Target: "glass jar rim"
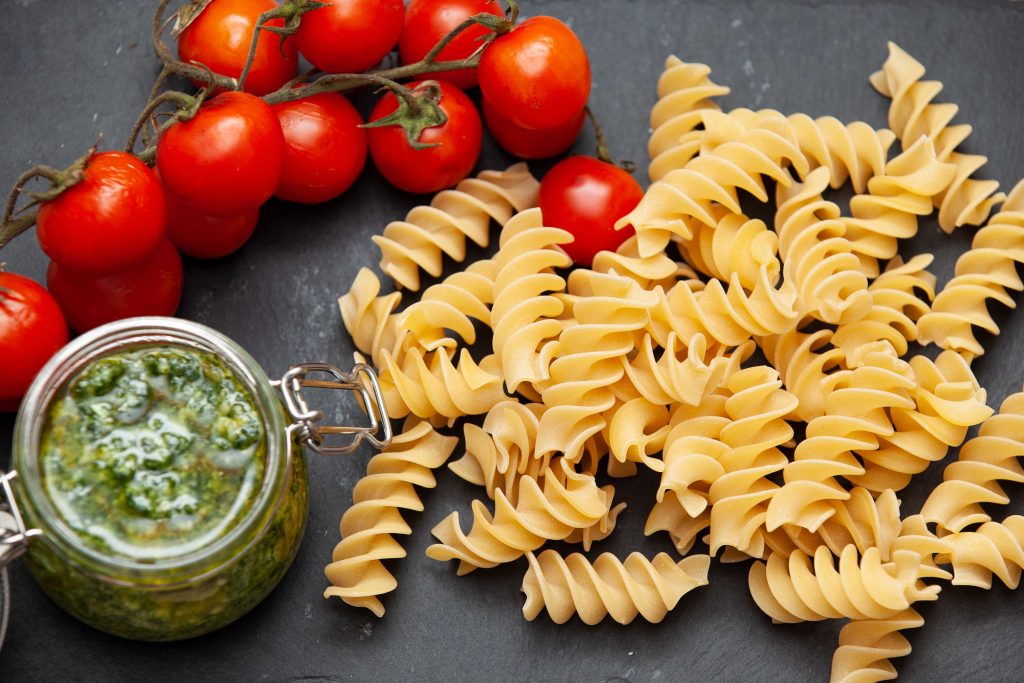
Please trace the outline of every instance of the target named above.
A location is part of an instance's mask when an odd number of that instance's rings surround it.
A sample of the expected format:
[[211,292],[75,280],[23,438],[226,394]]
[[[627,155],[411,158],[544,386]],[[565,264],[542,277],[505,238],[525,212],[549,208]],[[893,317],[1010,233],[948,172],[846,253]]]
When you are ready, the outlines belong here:
[[[263,369],[243,348],[224,334],[194,321],[165,317],[137,317],[106,324],[80,336],[61,349],[39,372],[26,394],[15,424],[13,466],[19,470],[19,480],[39,518],[45,538],[81,558],[115,582],[122,582],[124,575],[153,578],[182,573],[190,579],[221,570],[264,533],[287,490],[290,473],[291,435],[277,395]],[[265,433],[266,451],[265,473],[257,496],[247,513],[224,534],[209,545],[179,556],[149,561],[138,561],[124,556],[105,553],[89,545],[64,522],[43,489],[39,459],[41,433],[52,402],[58,391],[92,360],[119,350],[161,344],[187,347],[215,354],[224,361],[251,395],[258,409]]]

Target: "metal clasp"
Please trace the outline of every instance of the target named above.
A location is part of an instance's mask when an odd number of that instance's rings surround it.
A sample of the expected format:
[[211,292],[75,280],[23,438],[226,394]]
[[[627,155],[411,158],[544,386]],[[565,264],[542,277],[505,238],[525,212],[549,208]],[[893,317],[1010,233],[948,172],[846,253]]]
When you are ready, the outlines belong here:
[[[341,455],[353,452],[365,439],[378,449],[387,448],[392,438],[392,430],[376,372],[368,365],[359,363],[348,373],[333,365],[324,363],[306,363],[291,366],[280,380],[272,383],[280,390],[284,404],[298,431],[300,440],[313,451],[322,455]],[[337,426],[320,424],[324,417],[323,411],[310,408],[302,392],[303,387],[338,389],[354,392],[369,420],[369,426]],[[331,435],[351,435],[351,438],[334,444],[327,443],[326,436]],[[309,376],[314,373],[326,374],[328,379],[316,379]]]
[[0,500],[0,569],[25,553],[31,538],[43,535],[40,529],[27,529],[18,507],[10,482],[17,476],[17,471],[11,471],[0,475],[0,490],[3,496]]

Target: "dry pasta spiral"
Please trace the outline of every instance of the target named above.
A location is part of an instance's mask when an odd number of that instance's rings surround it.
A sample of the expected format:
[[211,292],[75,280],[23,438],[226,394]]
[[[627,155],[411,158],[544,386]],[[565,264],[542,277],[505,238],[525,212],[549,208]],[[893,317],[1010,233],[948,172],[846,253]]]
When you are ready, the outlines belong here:
[[834,332],[824,329],[807,333],[794,329],[782,334],[759,337],[757,341],[770,364],[778,370],[787,390],[795,395],[800,401],[795,413],[800,420],[807,421],[824,414],[826,394],[822,385],[822,379],[845,361],[845,354],[840,350],[829,346]]
[[868,287],[867,292],[870,296],[871,305],[862,317],[851,322],[839,324],[832,338],[832,344],[848,356],[864,345],[880,340],[887,340],[901,357],[906,354],[910,343],[918,338],[918,321],[929,309],[929,303],[934,296],[936,277],[926,269],[934,258],[929,254],[921,254],[912,258],[906,264],[898,256],[888,263],[886,268]]
[[[645,257],[663,251],[673,237],[685,240],[693,238],[689,222],[696,219],[710,226],[715,224],[713,205],[717,203],[734,213],[741,213],[737,191],[745,190],[764,203],[769,201],[763,178],[768,177],[784,184],[792,181],[783,166],[791,164],[801,177],[808,172],[806,159],[796,146],[777,133],[762,127],[754,127],[744,131],[739,138],[722,144],[711,152],[692,159],[685,167],[673,170],[651,185],[636,208],[616,223],[618,230],[630,225],[636,229],[639,255]],[[715,112],[705,111],[703,118],[711,126],[709,115]]]
[[651,309],[657,301],[655,294],[645,290],[628,278],[579,269],[569,276],[569,292],[579,297],[572,308],[576,324],[565,327],[559,336],[555,352],[557,356],[550,364],[550,380],[542,391],[543,401],[549,407],[542,416],[537,448],[540,453],[562,452],[569,461],[579,460],[585,440],[602,430],[607,423],[602,414],[616,403],[612,387],[625,375],[621,360],[634,349],[638,337],[649,322]]
[[825,546],[819,546],[812,557],[798,551],[786,557],[772,552],[766,563],[757,561],[751,566],[748,581],[751,593],[759,607],[777,623],[792,623],[844,617],[857,620],[889,618],[907,609],[916,601],[936,600],[941,587],[922,584],[923,564],[920,554],[909,550],[896,550],[889,562],[883,562],[879,548],[868,548],[860,558],[856,548],[851,545],[843,549],[836,565],[832,552]]
[[546,293],[564,291],[566,284],[564,278],[553,271],[571,265],[571,259],[557,246],[571,241],[573,237],[562,229],[544,227],[539,209],[531,209],[518,214],[506,224],[501,246],[495,258],[497,271],[494,284],[494,304],[492,310],[493,332],[492,347],[500,360],[508,391],[515,392],[523,382],[536,383],[548,378],[548,361],[541,347],[554,342],[564,326],[557,319],[564,311],[564,302]]
[[338,302],[343,322],[355,345],[359,351],[372,357],[375,364],[380,365],[380,351],[387,350],[396,353],[400,339],[397,333],[395,310],[401,303],[402,293],[396,292],[380,296],[381,284],[377,276],[369,269],[364,267],[360,269],[348,292],[339,298]]
[[762,267],[753,291],[747,295],[735,274],[727,287],[719,280],[713,278],[702,290],[694,291],[688,282],[681,281],[668,290],[655,289],[657,301],[651,312],[650,332],[659,346],[665,346],[670,334],[674,333],[678,340],[690,340],[699,334],[710,342],[729,347],[740,346],[753,336],[763,336],[783,333],[793,328],[798,322],[798,314],[794,307],[796,293],[787,283],[777,290],[773,287],[766,268]]
[[934,142],[938,158],[955,166],[956,173],[947,190],[934,198],[934,204],[939,210],[938,221],[943,230],[949,232],[965,224],[978,225],[983,224],[994,206],[1006,196],[998,192],[998,182],[991,180],[980,180],[970,177],[987,162],[986,157],[959,153],[954,150],[971,133],[972,127],[966,124],[948,125],[959,111],[957,105],[949,103],[936,104],[931,101],[943,90],[939,81],[922,81],[926,68],[894,43],[889,42],[889,55],[881,70],[871,75],[871,83],[880,93],[892,99],[889,111],[889,124],[907,148],[923,135]]
[[453,512],[436,526],[432,532],[439,542],[427,548],[427,556],[437,560],[459,560],[458,574],[463,575],[479,568],[489,568],[517,559],[527,552],[538,549],[548,540],[563,540],[577,530],[588,528],[608,517],[613,491],[612,486],[598,487],[592,476],[574,472],[565,460],[560,460],[552,468],[561,468],[560,474],[548,469],[543,478],[543,487],[534,479],[524,476],[519,483],[518,499],[514,505],[501,491],[495,491],[495,511],[492,515],[480,500],[473,501],[473,524],[468,534],[461,530],[458,512]]
[[897,673],[889,659],[908,656],[911,652],[911,645],[901,631],[923,627],[924,619],[914,608],[908,608],[888,618],[851,621],[840,630],[839,644],[833,656],[830,679],[830,683],[868,683],[896,679]]
[[983,524],[975,531],[962,531],[942,539],[950,548],[948,555],[939,559],[940,564],[946,560],[953,566],[953,585],[964,585],[990,589],[993,575],[997,576],[1008,588],[1015,589],[1019,585],[1024,562],[1024,517],[1014,515],[1007,518],[1001,523],[990,521]]
[[465,348],[461,349],[457,362],[453,361],[455,350],[442,347],[427,353],[417,348],[410,349],[397,358],[386,350],[381,352],[378,368],[381,389],[389,415],[393,418],[401,418],[411,414],[426,419],[453,419],[467,415],[483,414],[506,397],[502,387],[500,364],[495,356],[491,355],[476,363]]
[[767,366],[757,366],[742,370],[731,376],[726,386],[731,394],[724,405],[730,422],[721,429],[720,440],[728,447],[720,461],[724,471],[711,485],[708,493],[711,504],[710,529],[710,547],[712,556],[724,545],[751,556],[760,557],[764,554],[764,537],[762,533],[768,504],[779,487],[769,479],[770,475],[782,471],[789,459],[778,448],[790,440],[795,432],[785,420],[797,406],[798,399],[783,389],[777,371]]
[[538,555],[528,554],[529,567],[523,581],[522,590],[526,596],[523,612],[526,619],[532,621],[544,608],[555,623],[563,624],[577,613],[585,624],[595,625],[608,616],[620,624],[629,624],[639,615],[648,622],[658,623],[674,608],[685,594],[696,588],[707,584],[710,559],[707,555],[690,556],[677,562],[665,553],[660,553],[651,561],[635,551],[623,562],[610,553],[602,553],[593,563],[581,554],[575,553],[563,558],[555,550],[546,550]]
[[915,384],[909,364],[899,360],[888,342],[878,342],[863,350],[853,369],[834,372],[825,381],[826,398],[824,414],[807,424],[805,439],[797,445],[793,460],[783,469],[784,484],[773,496],[768,506],[766,521],[767,529],[774,530],[785,524],[797,526],[812,532],[835,513],[837,504],[851,497],[836,477],[850,478],[865,472],[856,454],[880,448],[880,437],[894,432],[887,411],[895,407],[913,409],[915,403],[909,394]]
[[802,316],[811,316],[827,323],[838,323],[858,320],[866,314],[872,298],[866,293],[867,278],[859,269],[860,260],[846,236],[846,225],[839,220],[840,208],[832,202],[824,200],[821,194],[827,187],[829,176],[826,169],[816,169],[802,182],[777,187],[777,211],[775,217],[775,228],[779,236],[779,250],[784,263],[784,278],[793,284],[798,294],[798,310]]
[[483,171],[477,177],[464,179],[453,189],[443,191],[434,196],[430,204],[413,207],[403,221],[395,221],[386,226],[382,234],[372,238],[383,254],[379,266],[397,285],[414,291],[419,289],[421,270],[434,277],[441,275],[444,255],[460,263],[465,259],[467,238],[484,247],[488,246],[491,220],[503,225],[513,214],[536,204],[539,183],[530,173],[525,163],[517,163],[502,171]]
[[711,69],[707,65],[685,63],[671,55],[665,62],[665,69],[659,78],[657,87],[658,101],[652,109],[650,120],[652,133],[648,146],[649,155],[652,160],[648,169],[651,180],[658,180],[670,171],[682,167],[693,154],[690,149],[699,146],[699,133],[695,134],[701,123],[701,112],[708,109],[715,110],[720,108],[712,98],[728,95],[730,88],[713,83],[710,78]]
[[681,248],[689,263],[693,264],[702,274],[728,282],[735,272],[743,289],[750,291],[756,286],[762,265],[766,268],[771,282],[776,282],[781,268],[777,254],[778,246],[778,237],[762,220],[754,219],[719,208],[714,214],[716,221],[714,227],[695,221],[691,226],[694,236],[682,243]]
[[1024,392],[1018,392],[1004,400],[997,414],[984,421],[977,435],[962,446],[957,461],[948,464],[943,473],[943,482],[933,490],[923,505],[921,513],[924,518],[951,532],[958,532],[970,525],[991,521],[991,516],[983,509],[982,504],[1006,505],[1011,501],[1000,482],[1024,483],[1024,471],[1019,460],[1024,454]]
[[928,216],[932,211],[932,198],[948,187],[956,172],[956,165],[941,162],[936,156],[931,138],[923,137],[886,165],[884,173],[869,179],[867,193],[854,196],[850,201],[850,216],[841,219],[847,227],[846,235],[861,260],[861,270],[869,277],[875,277],[879,271],[878,260],[890,260],[897,255],[898,240],[911,237],[918,232],[918,216]]
[[645,258],[639,255],[637,240],[634,235],[622,243],[615,252],[605,251],[600,252],[594,256],[592,270],[601,273],[614,272],[634,280],[645,289],[653,289],[659,285],[665,288],[671,287],[678,279],[688,280],[696,278],[696,274],[687,264],[675,262],[664,253],[660,252]]
[[340,525],[342,540],[336,545],[325,573],[332,586],[324,590],[325,597],[339,597],[349,605],[371,609],[379,618],[386,611],[378,596],[396,589],[397,582],[382,561],[405,557],[406,553],[393,535],[409,535],[412,531],[402,517],[402,510],[423,511],[423,506],[414,487],[433,488],[436,484],[433,472],[445,462],[454,448],[457,440],[437,433],[425,422],[406,427],[404,432],[395,436],[390,446],[370,459],[366,474],[353,489],[353,503],[343,515]]
[[973,326],[992,334],[999,334],[1000,329],[986,306],[989,299],[1006,307],[1015,308],[1016,303],[1009,291],[1018,292],[1024,290],[1024,284],[1017,272],[1017,263],[1024,263],[1024,180],[1013,189],[999,213],[975,234],[970,249],[958,258],[955,268],[955,277],[948,282],[936,298],[930,311],[921,318],[918,327],[922,343],[935,343],[943,348],[958,351],[970,360],[984,353],[984,348],[975,336]]

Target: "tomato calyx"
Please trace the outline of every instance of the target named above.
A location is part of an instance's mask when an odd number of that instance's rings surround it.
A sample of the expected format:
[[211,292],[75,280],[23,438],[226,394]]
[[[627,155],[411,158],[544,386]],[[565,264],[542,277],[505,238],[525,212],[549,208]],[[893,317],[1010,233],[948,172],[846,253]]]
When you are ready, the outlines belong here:
[[[245,64],[237,82],[237,90],[243,90],[248,76],[254,63],[260,31],[267,31],[278,35],[282,38],[277,47],[284,56],[284,41],[297,33],[303,15],[308,12],[330,6],[326,3],[315,0],[290,0],[260,15],[251,39],[249,52]],[[272,26],[267,23],[276,19],[283,19],[283,26]]]
[[[46,165],[38,165],[24,172],[18,179],[9,196],[0,224],[0,249],[35,223],[35,214],[25,214],[27,210],[41,204],[51,201],[65,191],[83,180],[86,166],[99,147],[100,137],[86,153],[62,171]],[[27,184],[38,177],[51,183],[50,189],[40,192],[31,192],[24,190]],[[23,193],[32,199],[20,208],[16,206]],[[0,272],[4,271],[0,264]]]
[[390,126],[399,126],[404,130],[409,146],[416,150],[420,150],[435,147],[439,143],[421,143],[420,138],[425,129],[443,125],[447,122],[448,117],[440,106],[441,88],[437,81],[427,80],[418,84],[412,89],[394,82],[384,83],[386,87],[394,92],[398,101],[398,109],[379,120],[362,124],[362,128],[374,128]]

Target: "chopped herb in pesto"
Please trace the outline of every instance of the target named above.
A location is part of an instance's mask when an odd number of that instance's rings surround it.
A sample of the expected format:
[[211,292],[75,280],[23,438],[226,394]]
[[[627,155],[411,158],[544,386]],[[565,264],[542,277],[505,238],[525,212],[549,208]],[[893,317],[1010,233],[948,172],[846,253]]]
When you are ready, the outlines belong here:
[[146,348],[101,358],[86,367],[52,405],[42,436],[41,458],[45,490],[65,523],[93,548],[143,561],[181,555],[211,544],[226,533],[249,511],[260,489],[266,464],[263,428],[252,397],[218,357],[186,348]]

